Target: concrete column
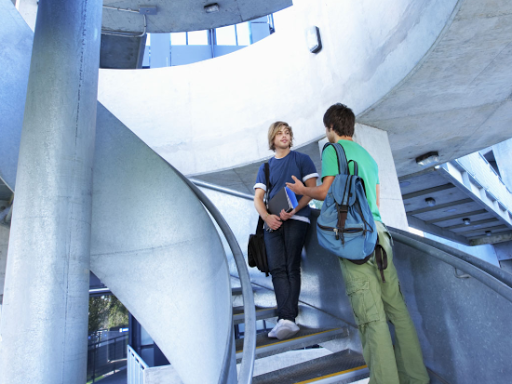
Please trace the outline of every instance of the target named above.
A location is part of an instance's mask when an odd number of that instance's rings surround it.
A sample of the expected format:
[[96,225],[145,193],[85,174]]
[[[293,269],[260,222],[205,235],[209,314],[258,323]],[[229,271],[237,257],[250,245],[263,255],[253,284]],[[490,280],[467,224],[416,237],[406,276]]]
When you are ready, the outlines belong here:
[[379,169],[380,193],[380,211],[383,222],[387,225],[404,230],[408,230],[408,225],[407,218],[399,184],[398,177],[388,136],[386,131],[357,123],[355,133],[354,140],[366,149],[377,162]]
[[170,66],[170,33],[155,33],[151,35],[151,49],[150,68],[159,68],[166,67]]
[[93,157],[94,153],[102,0],[41,0],[38,9],[16,181],[16,195],[10,234],[0,336],[0,383],[19,384],[24,383],[57,384],[84,383],[86,371],[89,262]]

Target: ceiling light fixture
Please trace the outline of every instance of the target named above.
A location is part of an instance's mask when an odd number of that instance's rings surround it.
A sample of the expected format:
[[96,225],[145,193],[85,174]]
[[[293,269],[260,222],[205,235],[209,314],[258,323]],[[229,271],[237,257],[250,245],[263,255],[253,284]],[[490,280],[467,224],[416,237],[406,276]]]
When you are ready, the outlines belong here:
[[208,4],[204,6],[204,9],[206,13],[214,13],[219,11],[219,5],[216,3],[211,3],[213,4]]
[[439,161],[439,155],[437,151],[432,151],[420,156],[416,158],[416,163],[421,166],[425,166]]
[[469,218],[463,218],[462,220],[465,225],[470,225],[471,223],[471,219]]
[[426,198],[425,201],[426,202],[428,206],[432,207],[436,205],[436,200],[434,198],[428,197],[430,198]]
[[487,237],[491,236],[492,232],[490,230],[486,230],[488,231],[485,231],[486,236],[489,236]]

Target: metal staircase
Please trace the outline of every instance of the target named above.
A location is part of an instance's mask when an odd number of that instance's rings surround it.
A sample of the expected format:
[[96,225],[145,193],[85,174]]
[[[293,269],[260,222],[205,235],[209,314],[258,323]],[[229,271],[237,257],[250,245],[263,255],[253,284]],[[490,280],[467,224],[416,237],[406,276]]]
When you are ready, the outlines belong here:
[[[268,372],[261,374],[255,373],[252,383],[257,384],[284,383],[350,383],[356,380],[368,377],[368,370],[360,353],[347,349],[335,352],[326,350],[326,355],[319,357],[315,357],[290,365],[286,364],[276,369],[280,364],[274,364],[272,368],[267,368]],[[320,345],[329,341],[342,340],[348,336],[348,330],[346,326],[338,328],[310,328],[301,326],[301,330],[294,337],[284,340],[270,339],[267,335],[268,330],[258,333],[256,340],[256,365],[266,357],[280,357],[276,355],[291,351],[303,351],[309,347],[321,348]],[[256,320],[265,320],[275,325],[277,313],[275,307],[270,308],[256,307]],[[241,307],[233,307],[234,324],[240,324]],[[241,356],[243,349],[243,339],[237,339],[236,343],[237,361]],[[255,299],[258,300],[258,295],[261,290],[255,289]],[[234,290],[234,303],[239,300]]]

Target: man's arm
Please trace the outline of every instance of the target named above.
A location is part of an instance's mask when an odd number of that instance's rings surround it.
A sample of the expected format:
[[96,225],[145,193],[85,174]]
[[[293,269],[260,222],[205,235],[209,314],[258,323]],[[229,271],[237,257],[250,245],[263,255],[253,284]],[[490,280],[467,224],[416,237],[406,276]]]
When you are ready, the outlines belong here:
[[376,186],[376,201],[377,207],[380,211],[380,186],[378,183]]
[[[300,200],[299,199],[298,205],[296,208],[291,211],[292,212],[287,213],[283,209],[280,213],[280,216],[281,220],[285,221],[292,217],[292,216],[298,212],[308,204],[312,199],[311,197],[305,195],[304,194]],[[305,183],[307,187],[315,187],[317,178],[315,177],[313,178],[307,179]]]
[[265,193],[264,189],[256,188],[255,190],[254,205],[257,211],[262,218],[272,230],[276,230],[280,227],[282,223],[278,216],[268,213],[266,209],[265,204],[263,200]]
[[335,176],[324,176],[322,185],[316,186],[306,186],[298,179],[294,176],[291,176],[295,183],[286,183],[287,186],[294,192],[299,195],[309,196],[310,198],[323,201],[325,198],[330,187],[334,180]]

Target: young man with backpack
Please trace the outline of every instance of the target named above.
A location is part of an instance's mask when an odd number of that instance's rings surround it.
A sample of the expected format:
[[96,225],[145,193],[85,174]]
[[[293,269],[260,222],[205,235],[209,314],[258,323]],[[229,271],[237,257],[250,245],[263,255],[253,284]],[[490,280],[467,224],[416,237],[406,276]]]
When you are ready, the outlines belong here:
[[[345,153],[350,174],[354,175],[354,165],[353,161],[357,162],[358,175],[364,182],[364,189],[375,224],[378,235],[376,250],[366,261],[359,262],[340,257],[341,268],[347,291],[358,327],[363,349],[363,356],[370,370],[370,384],[426,384],[430,382],[424,363],[417,335],[400,289],[399,282],[393,260],[391,236],[382,222],[379,210],[380,189],[377,164],[370,154],[352,139],[355,127],[355,117],[351,109],[342,104],[335,104],[326,111],[323,120],[329,142],[341,144]],[[286,184],[295,193],[324,201],[336,177],[339,173],[338,158],[334,147],[329,144],[322,153],[322,184],[315,187],[309,187],[293,176],[294,182]],[[387,321],[391,322],[395,328],[395,347],[393,345]]]
[[[266,178],[263,164],[259,170],[254,188],[255,192],[254,203],[256,209],[265,223],[264,240],[268,263],[277,303],[278,323],[267,335],[271,338],[286,339],[297,333],[300,329],[295,320],[298,314],[298,304],[301,282],[300,269],[301,255],[310,221],[309,197],[297,195],[298,206],[288,213],[284,209],[277,215],[268,213],[264,201],[264,197],[266,193]],[[285,122],[277,121],[270,126],[268,133],[269,149],[275,151],[275,156],[269,160],[269,201],[284,187],[286,182],[292,181],[291,176],[296,175],[308,186],[315,186],[319,175],[310,157],[299,152],[291,151],[293,143],[293,133],[291,127]]]

